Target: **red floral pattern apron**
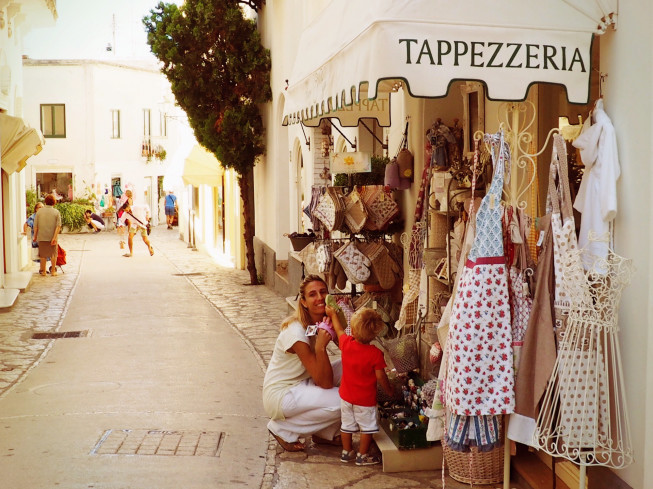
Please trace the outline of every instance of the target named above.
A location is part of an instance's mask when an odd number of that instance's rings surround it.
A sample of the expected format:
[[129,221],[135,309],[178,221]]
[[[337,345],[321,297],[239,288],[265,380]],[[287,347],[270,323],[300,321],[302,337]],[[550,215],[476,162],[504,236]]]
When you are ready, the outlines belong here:
[[496,415],[512,413],[514,408],[514,379],[510,303],[508,291],[507,269],[503,249],[502,221],[503,209],[501,204],[504,176],[504,167],[510,158],[509,149],[501,133],[485,136],[491,145],[494,168],[492,184],[479,209],[477,216],[477,234],[464,271],[460,279],[453,307],[448,340],[449,355],[445,391],[445,398],[448,409],[455,415],[474,416]]

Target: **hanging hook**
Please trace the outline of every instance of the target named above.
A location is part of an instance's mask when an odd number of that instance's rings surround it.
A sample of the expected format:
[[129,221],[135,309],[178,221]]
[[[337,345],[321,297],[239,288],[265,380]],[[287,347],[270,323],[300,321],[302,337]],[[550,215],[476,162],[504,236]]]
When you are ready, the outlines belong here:
[[305,132],[304,129],[304,125],[302,120],[300,123],[300,124],[305,140],[305,144],[307,145],[309,152],[310,150],[310,137],[307,137]]
[[599,72],[599,98],[603,98],[603,87],[605,80],[608,76],[608,73]]

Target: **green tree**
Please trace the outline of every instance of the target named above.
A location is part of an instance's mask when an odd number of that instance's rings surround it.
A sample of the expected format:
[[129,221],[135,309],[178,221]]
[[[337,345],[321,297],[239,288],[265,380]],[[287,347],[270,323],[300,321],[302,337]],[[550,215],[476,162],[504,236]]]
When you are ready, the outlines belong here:
[[254,257],[253,238],[255,231],[253,209],[253,168],[258,157],[264,153],[263,125],[259,105],[271,100],[270,75],[270,52],[263,47],[254,21],[245,17],[241,4],[257,7],[263,6],[264,0],[239,1],[235,0],[187,0],[182,6],[160,2],[143,20],[151,50],[161,63],[161,70],[168,79],[178,104],[186,112],[197,141],[214,154],[225,168],[233,168],[238,175],[245,225],[244,235],[247,252],[247,267],[252,285],[258,283]]

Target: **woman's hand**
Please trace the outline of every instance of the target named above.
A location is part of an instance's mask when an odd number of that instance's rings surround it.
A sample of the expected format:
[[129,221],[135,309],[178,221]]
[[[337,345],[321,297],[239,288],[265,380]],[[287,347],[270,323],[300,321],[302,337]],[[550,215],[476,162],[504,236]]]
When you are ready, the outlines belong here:
[[331,335],[325,330],[321,328],[318,328],[316,336],[316,341],[315,345],[316,353],[319,349],[321,351],[325,351],[328,344],[332,339]]
[[[326,331],[319,329],[316,338],[315,351],[306,343],[298,341],[287,351],[297,354],[299,358],[316,385],[323,388],[328,389],[333,388],[333,370],[326,350],[326,346],[330,340],[330,335]],[[325,334],[328,340],[323,339]]]

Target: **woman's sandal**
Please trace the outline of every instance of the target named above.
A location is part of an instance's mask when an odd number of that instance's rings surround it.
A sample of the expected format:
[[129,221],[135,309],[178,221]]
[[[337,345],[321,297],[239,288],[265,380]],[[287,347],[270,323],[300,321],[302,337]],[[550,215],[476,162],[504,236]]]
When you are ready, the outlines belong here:
[[287,442],[280,437],[269,430],[268,430],[275,439],[280,446],[285,450],[289,452],[297,452],[305,450],[305,445],[299,441],[295,442]]
[[336,434],[332,440],[325,439],[316,435],[312,435],[312,439],[313,443],[318,444],[336,446],[342,446],[342,440],[340,434]]
[[149,250],[150,254],[150,256],[153,256],[154,255],[154,251],[152,247],[150,246]]

